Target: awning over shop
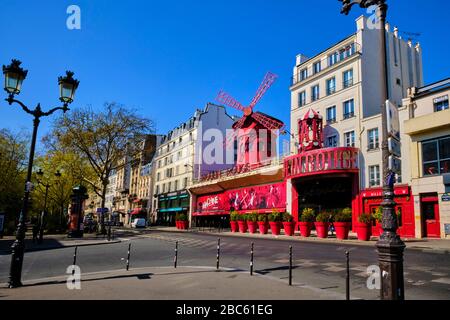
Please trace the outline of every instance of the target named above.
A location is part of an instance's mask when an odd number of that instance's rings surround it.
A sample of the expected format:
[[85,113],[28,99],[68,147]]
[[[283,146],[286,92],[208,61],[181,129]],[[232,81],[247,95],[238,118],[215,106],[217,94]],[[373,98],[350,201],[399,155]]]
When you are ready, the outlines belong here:
[[129,214],[133,215],[137,215],[145,213],[145,211],[141,208],[137,208],[135,209]]
[[229,215],[229,212],[223,211],[205,211],[203,212],[196,212],[192,214],[194,217],[211,216],[220,216]]

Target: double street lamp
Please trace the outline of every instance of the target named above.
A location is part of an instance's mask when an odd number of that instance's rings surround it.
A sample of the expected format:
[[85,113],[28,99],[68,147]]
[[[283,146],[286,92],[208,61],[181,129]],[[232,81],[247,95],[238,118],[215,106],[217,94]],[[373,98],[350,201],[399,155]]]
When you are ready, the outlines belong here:
[[[39,179],[38,180],[38,184],[42,185],[45,189],[44,205],[43,210],[40,217],[39,230],[38,244],[42,244],[43,240],[43,236],[45,225],[45,218],[47,214],[47,203],[49,188],[52,186],[47,182],[46,181],[45,183],[41,180],[44,175],[44,172],[40,168],[39,170],[36,174],[41,178]],[[55,172],[55,176],[58,180],[61,176],[61,174],[59,170]]]
[[67,71],[65,76],[58,78],[59,89],[60,93],[60,101],[64,104],[60,107],[57,107],[45,112],[41,109],[39,102],[34,110],[29,109],[25,104],[15,98],[15,95],[20,94],[23,82],[26,77],[28,72],[20,67],[21,61],[13,59],[11,64],[7,66],[3,66],[4,82],[4,88],[9,97],[5,99],[9,105],[16,103],[27,113],[33,116],[33,131],[29,157],[26,182],[22,207],[19,218],[16,234],[16,239],[11,248],[12,252],[9,280],[9,287],[13,288],[22,286],[21,278],[25,246],[26,221],[29,208],[29,199],[32,188],[32,172],[36,142],[37,132],[41,117],[49,116],[60,109],[65,113],[69,110],[68,106],[73,102],[74,96],[80,82],[73,78],[74,72]]
[[[381,293],[380,295],[382,300],[405,300],[404,291],[403,256],[405,245],[397,233],[398,225],[395,209],[394,192],[395,174],[389,167],[389,154],[388,139],[389,135],[387,121],[387,113],[385,105],[383,103],[382,112],[382,126],[383,132],[382,153],[384,178],[383,185],[383,201],[381,205],[383,209],[382,226],[383,231],[376,245],[378,250],[381,282]],[[381,88],[383,93],[384,101],[389,100],[388,63],[386,47],[387,45],[385,28],[388,5],[385,0],[337,0],[342,2],[342,9],[341,13],[348,15],[352,7],[357,4],[362,8],[368,8],[372,6],[376,6],[376,12],[379,23],[381,43],[381,48],[380,52],[381,60],[381,74],[383,74]]]

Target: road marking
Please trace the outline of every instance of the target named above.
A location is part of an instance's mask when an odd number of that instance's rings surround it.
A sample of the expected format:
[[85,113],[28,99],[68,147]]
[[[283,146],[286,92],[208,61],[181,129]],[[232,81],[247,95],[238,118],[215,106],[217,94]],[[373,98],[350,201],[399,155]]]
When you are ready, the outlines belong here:
[[324,269],[323,270],[323,271],[334,272],[341,272],[346,270],[346,268],[342,268],[334,266],[331,266],[331,267]]

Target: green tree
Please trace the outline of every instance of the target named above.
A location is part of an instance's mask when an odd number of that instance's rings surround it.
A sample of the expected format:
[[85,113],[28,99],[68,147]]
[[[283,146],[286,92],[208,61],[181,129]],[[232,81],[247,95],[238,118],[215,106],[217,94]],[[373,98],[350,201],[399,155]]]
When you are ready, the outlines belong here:
[[[104,208],[107,188],[109,181],[109,177],[112,171],[118,169],[118,165],[124,159],[133,158],[137,153],[142,152],[143,146],[142,142],[146,135],[154,132],[154,125],[152,121],[137,114],[135,110],[129,109],[122,105],[115,103],[106,103],[101,111],[96,112],[90,107],[76,109],[56,119],[53,125],[53,131],[48,139],[56,150],[69,150],[75,154],[81,159],[88,162],[94,174],[95,180],[91,180],[84,176],[83,180],[90,185],[92,189],[100,198],[102,202],[101,206]],[[101,225],[104,233],[104,216],[102,216]]]

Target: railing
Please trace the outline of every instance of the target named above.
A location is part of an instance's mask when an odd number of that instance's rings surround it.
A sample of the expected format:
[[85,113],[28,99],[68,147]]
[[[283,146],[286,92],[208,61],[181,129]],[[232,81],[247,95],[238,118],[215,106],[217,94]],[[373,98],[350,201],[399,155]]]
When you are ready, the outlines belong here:
[[338,147],[336,148],[328,148],[315,150],[302,153],[289,157],[284,160],[284,170],[285,178],[299,177],[316,173],[324,173],[332,171],[349,171],[358,170],[358,159],[359,149],[347,147]]

